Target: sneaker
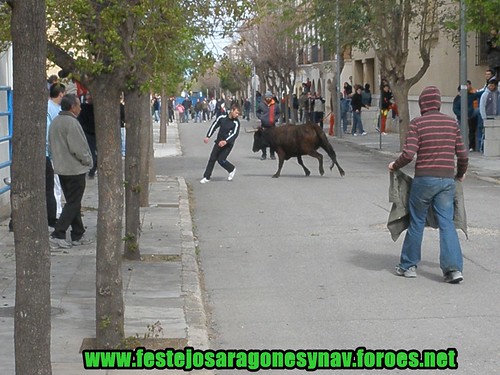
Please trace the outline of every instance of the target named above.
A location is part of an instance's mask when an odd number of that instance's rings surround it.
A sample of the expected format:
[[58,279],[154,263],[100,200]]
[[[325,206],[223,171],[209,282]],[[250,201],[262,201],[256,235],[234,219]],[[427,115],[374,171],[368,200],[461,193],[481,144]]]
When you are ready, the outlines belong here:
[[276,158],[273,154],[270,158],[272,160],[276,160]]
[[459,271],[449,271],[451,272],[447,272],[444,276],[444,281],[447,283],[454,284],[461,283],[459,282],[463,281],[463,276],[461,272]]
[[356,136],[359,134],[355,133],[351,135]]
[[396,265],[396,274],[399,276],[403,276],[407,278],[416,278],[417,276],[416,272],[416,268],[417,267],[413,266],[410,267],[406,270],[402,268],[398,265],[397,267]]
[[384,136],[388,134],[386,132],[382,132],[382,136],[383,134]]
[[260,159],[262,160],[266,160],[266,156],[264,155],[262,155]]
[[54,249],[70,249],[72,246],[72,244],[67,241],[65,240],[67,239],[58,239],[60,238],[49,237],[49,243],[51,248]]
[[205,184],[210,182],[210,179],[202,178],[204,179],[200,180],[201,185],[202,184]]
[[92,244],[93,242],[93,240],[88,238],[84,236],[83,235],[80,239],[76,240],[72,240],[71,244],[74,246],[87,245]]
[[234,168],[232,172],[230,172],[227,179],[228,181],[232,181],[236,172],[236,168]]
[[367,135],[367,132],[365,131],[363,131],[361,135],[363,136]]

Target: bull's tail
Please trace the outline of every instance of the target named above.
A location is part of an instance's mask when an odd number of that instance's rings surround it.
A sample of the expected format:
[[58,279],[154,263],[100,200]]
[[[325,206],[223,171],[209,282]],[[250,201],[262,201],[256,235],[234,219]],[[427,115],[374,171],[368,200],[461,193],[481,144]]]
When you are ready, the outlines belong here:
[[320,140],[320,147],[327,152],[332,161],[330,168],[331,171],[335,165],[336,165],[339,172],[341,176],[345,176],[345,172],[339,164],[336,157],[336,154],[332,146],[322,128],[318,126],[315,126],[318,137]]

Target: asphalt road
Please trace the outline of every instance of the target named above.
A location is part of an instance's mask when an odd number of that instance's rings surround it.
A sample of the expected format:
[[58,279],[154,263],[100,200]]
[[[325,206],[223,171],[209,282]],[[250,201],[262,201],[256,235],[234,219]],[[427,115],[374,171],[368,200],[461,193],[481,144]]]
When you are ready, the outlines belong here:
[[[460,233],[464,257],[464,282],[456,286],[443,283],[438,261],[438,231],[428,229],[425,233],[422,259],[416,280],[397,277],[393,271],[398,261],[403,237],[394,243],[385,227],[390,207],[388,196],[389,177],[386,166],[391,159],[375,152],[363,151],[332,141],[346,176],[342,179],[336,169],[320,177],[315,159],[304,157],[304,162],[312,172],[307,178],[295,159],[285,162],[280,179],[270,178],[277,168],[277,161],[259,161],[260,153],[251,153],[252,134],[242,132],[229,158],[238,168],[233,182],[226,181],[227,173],[217,164],[210,184],[199,185],[212,145],[201,142],[209,124],[179,124],[183,156],[156,160],[156,174],[182,176],[192,185],[194,230],[198,238],[207,307],[211,321],[212,347],[216,349],[354,349],[361,347],[376,350],[434,350],[457,348],[458,370],[439,372],[458,374],[500,374],[500,267],[497,254],[500,235],[499,185],[471,178],[466,180],[464,188],[469,227],[469,241]],[[403,371],[380,370],[376,373],[398,373]],[[330,165],[325,153],[325,168]],[[437,372],[420,370],[419,374]],[[374,371],[358,370],[358,374]],[[340,370],[334,373],[354,373]],[[223,373],[242,373],[228,370]],[[304,373],[296,370],[285,373]]]

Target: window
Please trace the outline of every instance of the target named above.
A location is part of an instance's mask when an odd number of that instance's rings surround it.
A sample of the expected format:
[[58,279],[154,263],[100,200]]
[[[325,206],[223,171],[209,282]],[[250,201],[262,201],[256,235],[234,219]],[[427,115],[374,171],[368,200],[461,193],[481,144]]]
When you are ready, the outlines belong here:
[[489,37],[489,34],[485,33],[478,33],[480,32],[476,33],[476,66],[479,65],[487,65],[488,63],[488,59],[487,52],[488,48],[487,41]]

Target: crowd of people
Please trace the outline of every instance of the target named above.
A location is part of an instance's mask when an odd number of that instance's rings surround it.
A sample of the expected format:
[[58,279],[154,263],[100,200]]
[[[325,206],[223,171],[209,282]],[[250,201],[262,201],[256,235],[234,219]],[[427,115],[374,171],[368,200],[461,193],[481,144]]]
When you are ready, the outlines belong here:
[[[77,80],[68,72],[61,70],[58,75],[50,76],[47,81],[48,93],[46,145],[46,204],[48,224],[52,231],[49,238],[51,249],[68,249],[74,246],[90,244],[92,240],[86,237],[81,212],[81,202],[85,189],[87,178],[92,179],[96,176],[98,155],[93,101],[91,93]],[[125,153],[125,118],[123,97],[120,104],[120,111],[121,119],[120,124],[122,132],[121,149],[123,157]],[[67,240],[67,232],[71,226],[70,237]],[[65,203],[61,204],[63,195]]]
[[[188,123],[191,121],[198,123],[210,121],[222,115],[227,114],[233,104],[238,104],[243,113],[243,119],[250,120],[251,108],[251,103],[249,98],[238,100],[234,97],[232,99],[218,98],[213,97],[209,99],[205,98],[194,98],[186,95],[179,103],[175,97],[169,97],[167,103],[167,114],[169,122],[177,121],[180,123]],[[161,96],[157,95],[153,95],[151,102],[152,117],[154,122],[159,122],[160,118],[162,101]]]
[[[468,109],[467,113],[468,135],[469,143],[468,145],[469,151],[473,151],[484,152],[484,120],[488,118],[500,115],[500,95],[496,70],[492,69],[488,69],[485,73],[485,82],[482,88],[478,89],[473,88],[471,80],[467,80],[467,99]],[[461,123],[461,102],[460,87],[458,87],[458,93],[453,102],[453,111],[456,117],[457,122]]]

